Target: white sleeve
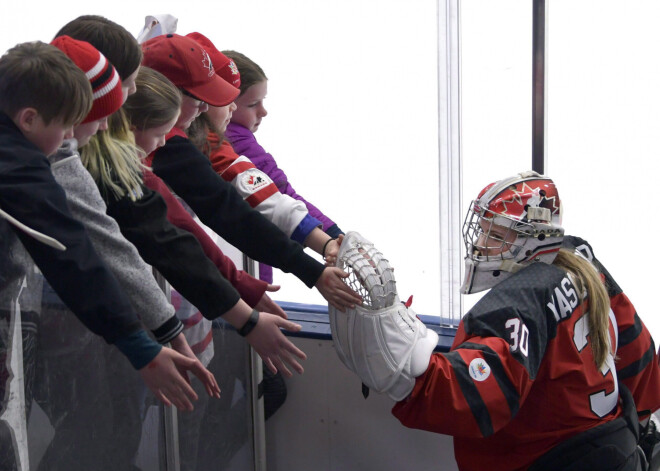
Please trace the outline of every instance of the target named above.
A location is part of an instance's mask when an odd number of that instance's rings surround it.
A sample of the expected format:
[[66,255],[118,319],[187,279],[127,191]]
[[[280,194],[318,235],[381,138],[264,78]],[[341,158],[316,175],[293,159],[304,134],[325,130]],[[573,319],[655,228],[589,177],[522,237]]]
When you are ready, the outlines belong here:
[[252,208],[257,210],[290,237],[303,219],[309,213],[303,202],[296,200],[285,194],[281,193],[275,184],[267,174],[256,168],[252,162],[245,156],[240,156],[221,174],[222,178],[232,184],[243,198]]

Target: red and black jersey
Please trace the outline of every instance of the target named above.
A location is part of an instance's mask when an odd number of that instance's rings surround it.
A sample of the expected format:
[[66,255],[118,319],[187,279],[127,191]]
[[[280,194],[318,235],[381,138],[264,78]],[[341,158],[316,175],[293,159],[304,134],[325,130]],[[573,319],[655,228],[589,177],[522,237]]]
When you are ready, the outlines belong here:
[[634,306],[603,265],[594,257],[592,247],[585,241],[577,237],[566,236],[564,240],[564,247],[577,249],[588,259],[593,262],[604,276],[610,299],[611,308],[615,316],[618,329],[618,345],[615,362],[618,379],[629,388],[632,394],[641,419],[646,418],[650,412],[657,410],[660,406],[660,377],[659,358],[652,337],[637,314]]
[[461,321],[452,348],[447,354],[433,354],[428,369],[417,380],[412,394],[394,407],[393,414],[406,426],[454,436],[455,457],[461,470],[524,470],[546,452],[569,438],[619,416],[617,375],[631,390],[639,409],[656,410],[660,405],[660,380],[657,355],[650,335],[637,316],[632,305],[609,275],[593,258],[591,248],[581,239],[566,237],[565,246],[579,249],[596,264],[605,276],[611,298],[610,337],[619,344],[616,366],[611,355],[603,368],[597,368],[592,355],[586,312],[589,302],[583,302],[570,277],[558,267],[541,263],[532,264],[491,289]]

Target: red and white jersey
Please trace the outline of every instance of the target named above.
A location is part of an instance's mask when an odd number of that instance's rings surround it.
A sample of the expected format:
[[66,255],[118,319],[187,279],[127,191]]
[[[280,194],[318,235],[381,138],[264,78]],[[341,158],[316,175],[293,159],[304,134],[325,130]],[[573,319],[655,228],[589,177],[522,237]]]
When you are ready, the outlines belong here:
[[588,302],[582,302],[575,286],[568,275],[557,267],[541,263],[532,264],[491,289],[461,321],[451,351],[445,354],[434,354],[426,372],[418,378],[411,396],[395,405],[392,413],[406,426],[454,436],[455,458],[461,470],[525,470],[539,457],[569,438],[621,415],[617,379],[623,382],[632,392],[638,411],[654,411],[660,407],[660,370],[653,340],[628,299],[604,268],[593,257],[593,252],[584,240],[566,236],[564,244],[567,248],[577,248],[599,268],[605,277],[611,300],[610,333],[617,360],[611,354],[603,368],[596,367],[591,349],[587,316]]
[[303,202],[296,200],[281,192],[268,175],[260,170],[246,157],[237,155],[227,140],[219,141],[219,137],[211,132],[208,136],[208,141],[212,149],[209,156],[213,169],[226,181],[232,184],[245,201],[254,209],[258,211],[289,236],[291,235],[308,213],[307,208]]

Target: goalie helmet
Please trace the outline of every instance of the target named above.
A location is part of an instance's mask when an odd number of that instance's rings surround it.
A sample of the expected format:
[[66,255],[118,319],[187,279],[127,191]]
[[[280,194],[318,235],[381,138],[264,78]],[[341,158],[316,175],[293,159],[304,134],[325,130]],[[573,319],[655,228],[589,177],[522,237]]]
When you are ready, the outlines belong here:
[[528,264],[539,262],[552,264],[562,244],[564,231],[561,225],[561,203],[554,183],[551,179],[530,170],[491,184],[484,188],[469,207],[463,227],[463,236],[466,250],[465,265],[465,278],[460,291],[465,294],[475,293],[491,288]]
[[346,367],[358,375],[364,384],[377,392],[386,393],[393,399],[399,401],[411,393],[415,383],[415,378],[426,371],[431,356],[438,341],[437,333],[427,328],[409,307],[401,303],[397,294],[393,271],[388,262],[373,244],[355,232],[349,232],[344,238],[337,256],[336,266],[348,273],[347,284],[363,298],[363,304],[342,312],[329,305],[330,324],[336,352]]

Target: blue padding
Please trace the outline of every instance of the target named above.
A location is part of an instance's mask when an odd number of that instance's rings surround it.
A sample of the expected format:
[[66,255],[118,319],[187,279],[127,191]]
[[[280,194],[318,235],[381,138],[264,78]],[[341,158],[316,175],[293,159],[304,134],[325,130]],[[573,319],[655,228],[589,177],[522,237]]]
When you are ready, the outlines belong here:
[[[289,320],[297,323],[302,326],[302,330],[296,333],[284,332],[288,335],[293,337],[314,338],[328,340],[332,339],[328,315],[328,308],[324,305],[319,305],[299,303],[280,301],[276,301],[283,309],[287,313]],[[455,335],[456,330],[456,326],[451,324],[449,320],[435,316],[419,315],[419,317],[425,325],[438,333],[439,337],[438,345],[434,351],[449,351]]]

